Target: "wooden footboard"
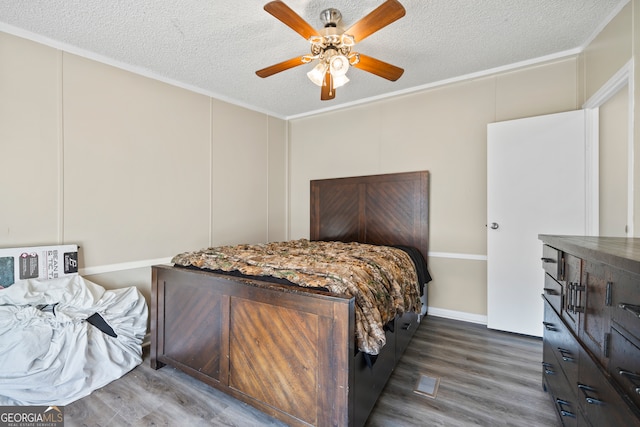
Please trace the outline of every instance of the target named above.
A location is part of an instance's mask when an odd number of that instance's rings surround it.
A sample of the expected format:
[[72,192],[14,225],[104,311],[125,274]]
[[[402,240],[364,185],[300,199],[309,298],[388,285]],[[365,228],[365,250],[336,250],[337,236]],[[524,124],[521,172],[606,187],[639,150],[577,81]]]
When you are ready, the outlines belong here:
[[343,426],[354,425],[355,396],[354,299],[264,282],[232,278],[208,272],[156,265],[152,270],[151,339],[151,366],[156,369],[169,364],[292,426]]

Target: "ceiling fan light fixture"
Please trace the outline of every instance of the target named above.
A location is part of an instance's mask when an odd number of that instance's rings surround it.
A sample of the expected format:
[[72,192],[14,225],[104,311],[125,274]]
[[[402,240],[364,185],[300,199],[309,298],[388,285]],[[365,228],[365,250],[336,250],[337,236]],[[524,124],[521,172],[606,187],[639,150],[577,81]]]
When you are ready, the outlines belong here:
[[333,89],[338,88],[346,84],[350,79],[345,75],[335,75],[334,73],[333,78]]
[[335,77],[340,76],[344,76],[347,72],[349,68],[350,63],[348,58],[343,55],[339,54],[331,57],[330,62],[330,70],[331,74]]
[[355,45],[355,41],[354,37],[348,34],[344,33],[341,35],[341,39],[340,41],[342,45],[347,47],[351,47]]
[[319,62],[312,70],[307,73],[308,78],[316,85],[321,87],[323,84],[324,78],[327,68],[327,64],[323,62]]

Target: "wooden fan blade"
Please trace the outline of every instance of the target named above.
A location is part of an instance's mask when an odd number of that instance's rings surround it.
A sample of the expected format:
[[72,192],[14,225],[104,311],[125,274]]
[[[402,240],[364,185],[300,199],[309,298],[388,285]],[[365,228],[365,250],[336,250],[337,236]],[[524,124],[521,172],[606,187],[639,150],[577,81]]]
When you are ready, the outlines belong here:
[[257,71],[256,70],[256,74],[260,77],[264,78],[288,69],[304,64],[302,60],[302,56],[293,58]]
[[280,0],[268,2],[263,9],[272,15],[306,39],[308,39],[313,36],[319,36],[318,32],[294,11]]
[[335,98],[335,90],[333,87],[333,78],[329,71],[326,71],[324,79],[323,84],[321,88],[321,100],[330,100]]
[[351,66],[371,73],[389,80],[395,81],[401,77],[404,71],[403,69],[377,59],[361,54],[357,54],[359,58],[359,61]]
[[403,6],[396,0],[387,0],[387,1],[354,24],[344,32],[354,37],[356,44],[370,35],[404,16],[406,12]]

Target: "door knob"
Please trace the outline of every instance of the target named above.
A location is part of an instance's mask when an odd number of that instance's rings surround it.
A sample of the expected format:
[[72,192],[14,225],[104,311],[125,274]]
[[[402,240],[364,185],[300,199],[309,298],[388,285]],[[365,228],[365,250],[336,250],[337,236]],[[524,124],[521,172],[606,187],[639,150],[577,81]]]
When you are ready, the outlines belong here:
[[499,224],[494,222],[492,224],[491,222],[490,228],[494,230],[499,228]]

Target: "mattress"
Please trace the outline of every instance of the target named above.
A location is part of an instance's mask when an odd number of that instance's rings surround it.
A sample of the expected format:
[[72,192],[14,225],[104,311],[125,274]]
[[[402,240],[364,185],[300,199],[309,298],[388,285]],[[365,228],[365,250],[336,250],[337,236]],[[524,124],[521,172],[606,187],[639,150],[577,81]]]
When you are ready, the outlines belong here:
[[249,244],[214,247],[176,255],[171,261],[177,266],[191,267],[224,272],[236,272],[253,277],[270,277],[283,280],[302,287],[326,289],[330,292],[355,298],[356,343],[359,350],[368,354],[377,355],[386,342],[385,325],[399,315],[409,312],[420,312],[422,307],[420,297],[424,281],[428,279],[426,266],[418,268],[406,249],[357,243],[299,240],[261,244]]

